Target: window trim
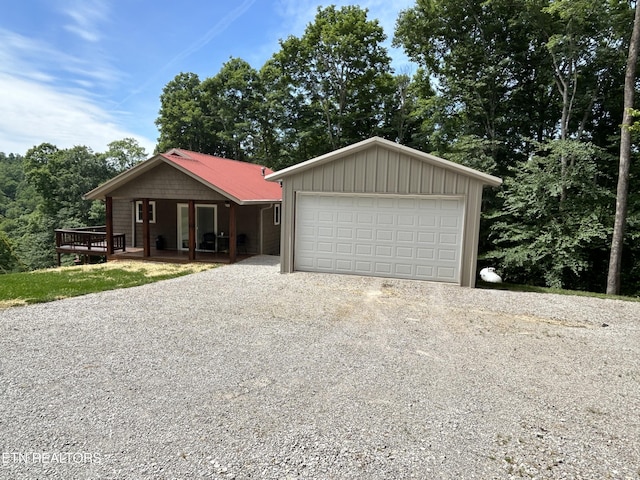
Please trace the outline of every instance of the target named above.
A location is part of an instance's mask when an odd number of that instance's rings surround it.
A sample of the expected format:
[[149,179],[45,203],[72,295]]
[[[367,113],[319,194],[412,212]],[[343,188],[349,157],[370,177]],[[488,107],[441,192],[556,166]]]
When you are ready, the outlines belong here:
[[281,223],[281,205],[281,203],[274,204],[274,216],[273,221],[274,225],[280,225]]
[[[134,213],[135,211],[135,223],[143,223],[142,212],[142,207],[143,201],[140,200],[135,202]],[[149,213],[149,223],[156,223],[156,201],[149,201],[150,212]]]

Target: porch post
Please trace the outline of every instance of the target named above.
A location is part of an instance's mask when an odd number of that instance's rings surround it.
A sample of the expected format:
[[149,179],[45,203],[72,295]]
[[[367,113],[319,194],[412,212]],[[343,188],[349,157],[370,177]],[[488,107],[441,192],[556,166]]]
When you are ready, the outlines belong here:
[[236,232],[236,203],[232,201],[230,202],[229,223],[229,259],[230,263],[235,263],[237,255],[236,254],[237,247]]
[[114,255],[113,234],[113,206],[112,197],[107,196],[105,200],[106,212],[106,241],[107,255]]
[[142,209],[143,231],[143,257],[150,257],[150,239],[149,216],[149,199],[146,198],[142,200]]
[[195,200],[189,200],[188,205],[188,231],[189,253],[189,261],[194,261],[196,258],[196,225],[195,204]]

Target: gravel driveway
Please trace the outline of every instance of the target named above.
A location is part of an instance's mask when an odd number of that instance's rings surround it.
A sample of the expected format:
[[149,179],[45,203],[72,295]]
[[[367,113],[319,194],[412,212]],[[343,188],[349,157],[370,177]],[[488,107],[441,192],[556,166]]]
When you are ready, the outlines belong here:
[[640,478],[640,303],[561,296],[469,289],[435,283],[301,273],[280,276],[276,257],[257,257],[241,263],[145,286],[0,311],[0,478],[98,478],[102,479],[191,478],[305,478],[418,479],[565,478],[573,479]]

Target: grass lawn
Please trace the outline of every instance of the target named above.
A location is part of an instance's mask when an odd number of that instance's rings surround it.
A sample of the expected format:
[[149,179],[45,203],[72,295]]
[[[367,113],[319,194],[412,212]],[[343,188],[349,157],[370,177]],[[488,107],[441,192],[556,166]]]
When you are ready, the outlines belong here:
[[0,275],[0,308],[45,302],[102,291],[136,286],[185,275],[220,266],[215,264],[170,264],[166,263],[114,261],[102,264],[75,266],[41,270],[30,272]]

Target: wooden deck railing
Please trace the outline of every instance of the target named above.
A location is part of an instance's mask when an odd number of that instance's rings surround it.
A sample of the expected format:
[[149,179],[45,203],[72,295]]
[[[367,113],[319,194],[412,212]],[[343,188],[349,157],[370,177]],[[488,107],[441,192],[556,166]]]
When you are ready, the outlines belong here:
[[[93,226],[70,229],[55,229],[56,241],[56,250],[58,256],[62,253],[73,253],[87,255],[107,255],[106,226]],[[114,251],[126,251],[125,233],[113,233],[113,247]]]

